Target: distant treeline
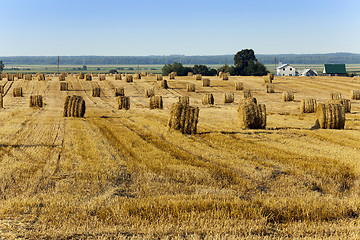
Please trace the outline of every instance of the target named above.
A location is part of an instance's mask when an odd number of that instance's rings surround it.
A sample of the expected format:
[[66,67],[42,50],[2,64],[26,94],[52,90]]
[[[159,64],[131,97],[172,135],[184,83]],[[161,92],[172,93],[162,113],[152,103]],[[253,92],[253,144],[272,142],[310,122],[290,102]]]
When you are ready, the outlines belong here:
[[[190,65],[201,64],[212,65],[234,64],[234,55],[195,56],[175,55],[171,55],[167,56],[60,56],[60,64],[63,65],[163,65],[178,62],[184,65]],[[262,64],[274,64],[275,56],[277,64],[278,62],[293,64],[318,64],[333,63],[356,64],[360,64],[360,54],[342,53],[332,53],[328,54],[289,54],[267,55],[257,54],[256,57]],[[14,57],[0,57],[0,61],[7,65],[57,65],[57,56],[18,56]]]

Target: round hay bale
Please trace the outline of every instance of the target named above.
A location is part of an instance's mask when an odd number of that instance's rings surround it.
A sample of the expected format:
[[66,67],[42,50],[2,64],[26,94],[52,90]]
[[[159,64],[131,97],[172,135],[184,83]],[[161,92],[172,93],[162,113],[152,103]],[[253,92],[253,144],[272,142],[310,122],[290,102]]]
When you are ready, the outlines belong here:
[[163,76],[160,74],[156,74],[156,80],[159,81],[163,80]]
[[145,89],[145,97],[148,98],[155,96],[155,91],[152,87],[152,89]]
[[272,83],[274,79],[274,74],[272,73],[268,73],[265,78],[265,83]]
[[14,81],[15,76],[12,74],[8,74],[7,76],[7,80],[10,81]]
[[223,97],[224,103],[224,104],[227,103],[233,103],[234,101],[234,94],[232,93],[224,93]]
[[133,76],[131,75],[125,75],[125,77],[124,78],[126,83],[130,83],[133,82]]
[[93,87],[92,90],[92,97],[100,97],[100,91],[101,93],[100,87]]
[[151,98],[150,96],[149,105],[150,109],[163,109],[163,103],[162,96],[152,96]]
[[84,79],[85,77],[84,73],[78,73],[77,78],[80,79]]
[[202,80],[202,75],[200,74],[196,74],[195,76],[195,80]]
[[125,96],[124,87],[118,87],[120,88],[115,88],[115,94],[116,98],[118,96]]
[[159,87],[164,89],[168,89],[168,85],[167,80],[163,80],[159,82]]
[[302,99],[300,105],[300,112],[303,113],[312,113],[316,112],[317,106],[317,104],[316,99]]
[[63,117],[83,117],[86,109],[85,102],[81,96],[78,96],[74,95],[72,96],[67,96],[65,99],[65,101],[63,109]]
[[3,106],[3,95],[4,94],[0,93],[0,107],[2,110]]
[[117,97],[116,98],[116,108],[119,109],[123,109],[128,110],[130,107],[130,97],[123,96],[119,96]]
[[106,75],[104,74],[100,74],[99,77],[99,81],[103,81],[106,80]]
[[179,96],[178,101],[180,103],[187,105],[189,105],[189,96]]
[[147,72],[141,72],[141,76],[143,77],[147,76]]
[[195,92],[195,84],[191,83],[187,83],[187,87],[186,88],[187,92]]
[[175,103],[171,105],[170,112],[170,116],[168,124],[170,130],[174,130],[179,131],[183,134],[196,134],[197,130],[197,126],[199,113],[199,108],[197,107],[192,107],[187,104],[177,103]]
[[92,75],[91,73],[92,77],[98,77],[98,74],[97,73],[93,73]]
[[16,97],[23,97],[23,94],[22,87],[17,87],[13,89],[13,96]]
[[206,78],[205,78],[203,79],[202,80],[202,86],[205,87],[210,87],[210,79]]
[[265,92],[268,93],[275,93],[275,88],[273,84],[266,84],[266,87]]
[[66,82],[60,82],[60,91],[68,91],[68,83]]
[[187,76],[193,76],[193,72],[188,72]]
[[243,82],[236,82],[235,85],[235,91],[237,91],[244,90],[244,86]]
[[115,74],[114,78],[116,79],[114,80],[122,80],[121,75],[119,74]]
[[204,94],[202,100],[202,104],[205,105],[214,105],[214,98],[212,93],[206,93],[208,94]]
[[219,78],[222,78],[223,74],[223,72],[221,70],[218,74]]
[[243,99],[250,98],[252,98],[253,97],[252,92],[251,90],[244,90],[242,95]]
[[223,73],[221,78],[222,78],[223,81],[225,81],[229,80],[229,74],[227,73]]
[[86,74],[85,76],[85,80],[88,81],[92,81],[92,75],[90,74]]
[[44,73],[38,73],[37,76],[37,80],[40,81],[45,81],[46,80],[45,75]]
[[141,75],[137,73],[133,75],[133,79],[137,80],[140,79],[141,79]]
[[346,113],[350,113],[351,111],[351,101],[349,99],[345,99],[341,98],[342,99],[336,99],[327,101],[327,103],[337,104],[341,104],[342,105],[345,112]]
[[59,75],[59,81],[65,81],[66,78],[65,75],[61,75],[63,74]]
[[325,129],[344,129],[345,123],[345,112],[343,106],[340,104],[324,103],[326,104],[318,104],[317,109],[316,115],[317,117],[317,124],[318,122],[320,128]]
[[0,85],[0,94],[4,94],[4,85]]
[[17,76],[18,79],[23,79],[23,73],[18,73]]
[[360,90],[351,90],[350,95],[350,99],[353,100],[360,100]]
[[29,103],[29,107],[36,108],[42,108],[43,106],[43,99],[41,95],[33,95],[35,96],[30,96]]
[[335,99],[341,99],[342,97],[341,93],[337,92],[333,92],[331,93],[330,94],[330,99],[334,100]]
[[25,76],[25,80],[30,81],[32,80],[32,75],[30,74],[26,74]]
[[282,94],[282,98],[284,102],[293,101],[294,101],[294,93],[291,91],[284,91]]
[[263,104],[258,104],[254,103],[252,99],[244,99],[239,102],[238,110],[238,114],[239,126],[244,129],[265,129],[266,127],[266,106]]
[[176,73],[175,72],[171,72],[169,75],[169,79],[172,80],[170,79],[175,79]]

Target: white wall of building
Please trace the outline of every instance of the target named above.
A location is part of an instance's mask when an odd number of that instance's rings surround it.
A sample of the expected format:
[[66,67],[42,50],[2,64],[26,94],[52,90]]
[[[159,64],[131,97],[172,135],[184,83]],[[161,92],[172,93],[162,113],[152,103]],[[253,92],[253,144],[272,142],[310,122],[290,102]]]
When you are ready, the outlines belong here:
[[287,65],[280,67],[276,68],[276,76],[296,76],[296,69],[293,67],[289,65]]

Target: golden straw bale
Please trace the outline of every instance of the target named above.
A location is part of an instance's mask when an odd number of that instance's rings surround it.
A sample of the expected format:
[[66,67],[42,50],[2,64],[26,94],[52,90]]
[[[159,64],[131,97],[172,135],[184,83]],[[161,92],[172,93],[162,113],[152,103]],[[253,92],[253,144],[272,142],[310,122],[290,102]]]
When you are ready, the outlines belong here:
[[84,73],[80,73],[82,72],[78,73],[77,78],[80,79],[84,79],[85,77]]
[[187,104],[177,103],[175,103],[171,105],[170,112],[170,116],[168,124],[170,130],[174,130],[179,131],[183,134],[196,134],[197,130],[197,126],[199,113],[199,108],[197,107],[192,107]]
[[45,81],[46,80],[45,75],[44,73],[38,73],[37,76],[37,80],[40,81]]
[[10,81],[14,81],[15,76],[12,74],[8,74],[7,76],[7,80]]
[[65,101],[63,109],[63,117],[83,117],[86,109],[85,102],[81,96],[78,96],[74,95],[72,96],[67,96],[65,99]]
[[252,92],[251,90],[244,90],[242,95],[244,99],[248,98],[252,98],[253,97]]
[[341,98],[342,99],[336,99],[327,101],[326,103],[339,104],[341,104],[342,105],[345,112],[346,113],[350,113],[351,111],[351,101],[349,99],[345,99]]
[[22,87],[17,87],[13,89],[13,96],[16,97],[23,97],[23,94]]
[[23,79],[23,75],[24,77],[23,73],[18,73],[17,76],[18,79]]
[[239,126],[244,129],[265,129],[266,127],[266,106],[263,104],[257,104],[252,101],[254,100],[250,98],[248,99],[244,99],[239,102],[238,110],[238,114]]
[[172,72],[169,74],[169,79],[175,79],[176,73]]
[[141,76],[143,77],[147,76],[147,72],[141,72]]
[[106,80],[106,75],[104,74],[100,74],[99,77],[99,81],[103,81]]
[[68,83],[66,82],[60,82],[60,91],[68,91]]
[[268,73],[265,78],[265,83],[272,83],[274,79],[274,74],[272,73]]
[[65,75],[61,75],[63,74],[59,75],[59,81],[65,81],[65,77],[66,79]]
[[202,75],[200,74],[196,74],[195,76],[195,80],[202,80]]
[[1,73],[0,75],[0,79],[1,81],[3,77]]
[[160,74],[156,74],[156,80],[159,81],[163,80],[163,76]]
[[222,78],[223,74],[223,72],[221,70],[218,74],[219,78]]
[[163,109],[163,103],[162,96],[153,96],[151,97],[150,98],[149,103],[150,109]]
[[124,79],[126,83],[130,83],[133,82],[133,76],[131,75],[125,75]]
[[88,73],[88,74],[85,75],[85,80],[88,81],[92,81],[92,75]]
[[121,79],[121,74],[115,74],[115,80],[121,80],[122,78]]
[[187,83],[187,87],[186,88],[187,92],[195,92],[195,84],[191,83]]
[[221,78],[223,78],[221,79],[225,81],[229,80],[229,74],[227,73],[223,73]]
[[316,115],[317,117],[316,125],[323,129],[344,129],[345,123],[345,111],[342,105],[340,104],[324,103],[326,104],[318,104],[317,109]]
[[116,98],[116,108],[119,109],[123,109],[128,110],[130,107],[130,97],[123,96],[119,96],[117,97]]
[[234,101],[234,94],[232,93],[224,93],[223,97],[224,103],[233,103]]
[[92,77],[98,77],[98,74],[97,73],[93,73],[92,75],[91,73]]
[[30,74],[26,74],[25,76],[25,80],[30,80],[31,82],[32,78],[32,75]]
[[214,98],[212,93],[206,93],[208,94],[204,94],[202,100],[202,104],[205,105],[214,105]]
[[4,94],[4,85],[0,85],[0,94]]
[[124,87],[118,87],[120,88],[115,88],[115,96],[125,96]]
[[141,79],[141,74],[136,73],[133,75],[133,79],[137,80],[140,79]]
[[235,85],[235,91],[244,90],[244,86],[243,82],[236,82]]
[[159,82],[159,87],[164,89],[168,89],[168,85],[167,80],[163,80]]
[[290,101],[294,101],[294,93],[291,91],[284,91],[282,94],[282,98],[284,102]]
[[205,87],[210,87],[210,79],[206,78],[205,78],[203,79],[202,80],[202,86]]
[[4,94],[0,93],[0,109],[4,108],[3,107],[3,95]]
[[193,72],[188,72],[187,76],[193,76]]
[[342,94],[338,92],[333,92],[331,93],[330,94],[330,99],[334,100],[335,99],[341,99],[342,98]]
[[350,95],[350,99],[353,100],[360,100],[360,90],[351,90]]
[[265,92],[268,93],[275,93],[275,88],[273,84],[266,84],[266,87]]
[[43,106],[43,99],[41,95],[33,95],[35,96],[30,96],[29,103],[29,107],[38,108],[42,108]]
[[303,113],[312,113],[316,112],[317,106],[317,104],[316,99],[302,99],[300,105],[300,112]]
[[145,97],[148,98],[155,96],[155,91],[152,87],[151,89],[145,89]]
[[189,96],[179,96],[179,98],[178,102],[186,105],[189,105]]
[[99,87],[93,87],[92,90],[92,97],[100,97],[100,91],[101,91]]

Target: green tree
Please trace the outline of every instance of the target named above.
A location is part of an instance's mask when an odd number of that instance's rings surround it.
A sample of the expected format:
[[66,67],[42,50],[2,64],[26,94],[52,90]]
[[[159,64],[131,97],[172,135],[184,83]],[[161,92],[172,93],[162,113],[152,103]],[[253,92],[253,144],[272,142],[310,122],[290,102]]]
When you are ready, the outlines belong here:
[[2,72],[5,66],[3,63],[3,61],[0,61],[0,72]]
[[256,59],[254,51],[251,49],[244,49],[235,54],[234,59],[234,63],[235,67],[234,72],[235,70],[235,75],[243,75],[247,76],[252,75],[259,76],[266,75],[268,71],[266,69],[264,65],[262,64]]

